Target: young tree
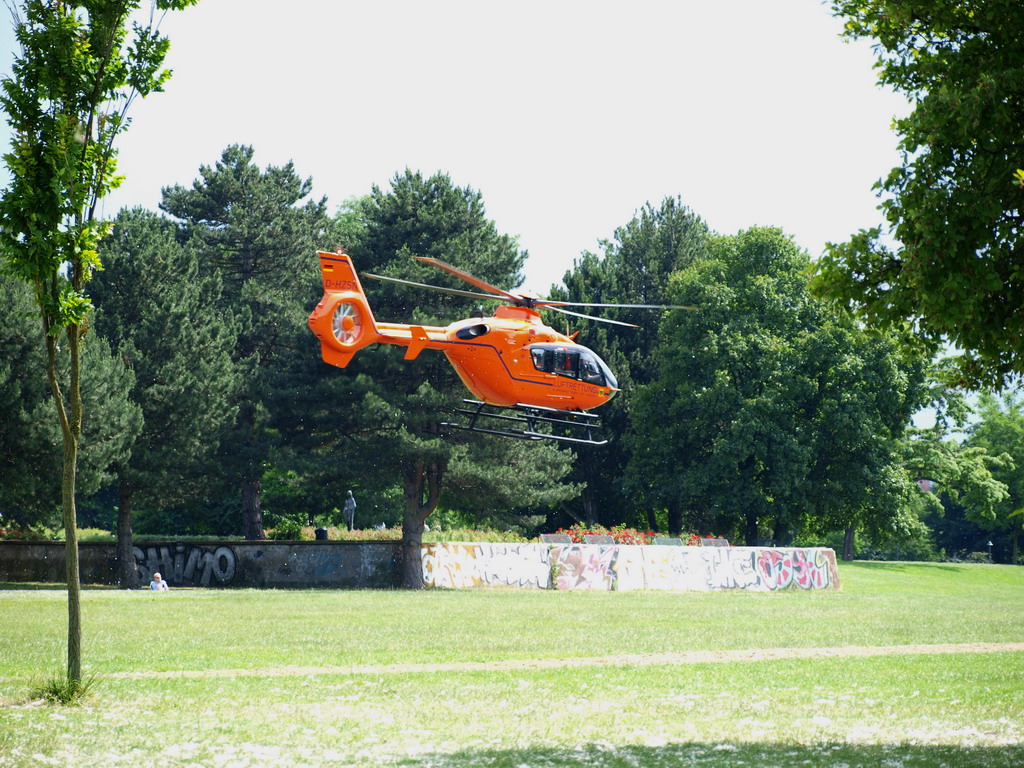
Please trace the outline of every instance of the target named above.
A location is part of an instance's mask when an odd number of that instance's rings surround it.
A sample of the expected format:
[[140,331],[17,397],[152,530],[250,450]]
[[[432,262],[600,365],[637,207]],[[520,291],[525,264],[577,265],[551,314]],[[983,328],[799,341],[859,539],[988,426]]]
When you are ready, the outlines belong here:
[[1024,274],[1020,267],[1024,250],[1024,149],[1020,132],[1024,121],[1024,6],[1017,0],[967,0],[959,3],[928,0],[832,0],[833,12],[846,21],[845,37],[874,40],[880,82],[906,95],[915,107],[909,115],[894,122],[904,160],[877,184],[893,245],[888,244],[880,228],[858,233],[848,243],[830,246],[818,267],[818,286],[824,293],[854,307],[869,323],[910,324],[934,347],[950,341],[963,351],[957,379],[972,387],[1000,386],[1010,377],[1024,375]]
[[[88,327],[89,301],[84,286],[100,263],[95,246],[107,227],[95,218],[97,201],[117,184],[114,140],[127,126],[127,111],[135,97],[161,90],[171,73],[160,69],[170,44],[153,23],[134,26],[131,36],[127,30],[130,15],[138,9],[142,0],[95,0],[91,2],[25,0],[22,17],[14,18],[21,52],[15,58],[11,76],[3,79],[1,100],[13,135],[10,152],[4,157],[12,179],[0,199],[0,249],[2,269],[32,286],[42,325],[47,355],[47,375],[61,428],[64,451],[62,485],[68,588],[68,681],[75,685],[81,682],[81,627],[75,499],[77,463],[83,420],[81,350]],[[69,377],[62,383],[58,369],[58,347],[63,335],[69,352]],[[197,0],[155,0],[154,9],[183,9]]]

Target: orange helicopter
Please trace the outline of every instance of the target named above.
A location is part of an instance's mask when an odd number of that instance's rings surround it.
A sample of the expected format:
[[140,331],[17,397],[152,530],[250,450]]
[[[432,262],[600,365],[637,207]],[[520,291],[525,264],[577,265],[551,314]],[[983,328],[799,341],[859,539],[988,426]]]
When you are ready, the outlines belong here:
[[[425,349],[442,350],[468,390],[480,400],[465,400],[475,408],[456,411],[469,417],[468,424],[444,423],[446,427],[535,440],[543,439],[597,445],[607,443],[593,436],[600,423],[597,416],[586,412],[609,401],[619,390],[615,375],[596,353],[573,340],[577,333],[567,336],[544,324],[537,308],[543,307],[571,315],[632,327],[636,325],[568,311],[565,306],[610,307],[677,308],[669,305],[602,304],[557,301],[516,294],[497,288],[439,259],[415,257],[488,293],[445,288],[389,277],[364,273],[366,277],[467,297],[509,302],[497,308],[493,316],[459,320],[445,327],[378,322],[373,315],[350,256],[340,250],[333,253],[319,252],[324,295],[309,317],[308,325],[320,341],[323,361],[344,369],[358,350],[373,343],[406,346],[405,360],[413,360]],[[478,426],[479,419],[493,419],[526,427],[518,431]]]

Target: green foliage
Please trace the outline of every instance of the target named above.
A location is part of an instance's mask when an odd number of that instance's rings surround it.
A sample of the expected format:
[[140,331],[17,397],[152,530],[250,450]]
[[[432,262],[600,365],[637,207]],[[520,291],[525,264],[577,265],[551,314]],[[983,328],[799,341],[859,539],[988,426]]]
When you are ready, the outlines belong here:
[[78,528],[78,540],[84,542],[110,542],[114,540],[114,534],[109,530],[94,528]]
[[[665,198],[659,207],[646,204],[631,221],[615,230],[613,239],[602,242],[603,254],[584,253],[564,276],[564,289],[555,285],[550,292],[552,298],[583,302],[606,303],[670,304],[669,277],[707,252],[708,234],[706,224],[677,198]],[[574,324],[581,332],[577,340],[596,350],[614,371],[623,392],[600,410],[604,432],[613,438],[627,433],[630,422],[630,407],[636,386],[649,383],[657,373],[652,354],[659,341],[660,315],[655,310],[627,309],[600,309],[600,316],[639,326],[630,328],[574,318]],[[607,446],[580,448],[569,479],[584,486],[578,500],[562,505],[562,510],[577,520],[615,525],[628,517],[649,528],[659,527],[652,511],[656,506],[636,491],[628,494],[623,485],[623,473],[631,451],[625,440],[613,439]],[[547,319],[556,326],[566,321],[563,315]]]
[[21,540],[28,541],[63,540],[63,530],[59,528],[53,528],[40,524],[36,524],[27,526],[15,524],[8,524],[0,527],[0,540]]
[[[501,530],[488,527],[474,528],[457,527],[443,528],[436,526],[429,526],[429,530],[425,530],[421,536],[424,543],[439,542],[525,543],[529,541],[527,537],[514,530]],[[327,527],[329,540],[352,541],[401,541],[403,537],[402,526],[397,526],[380,529],[358,529],[350,531],[343,527]],[[302,531],[302,538],[314,539],[314,527],[305,527]]]
[[97,333],[110,341],[130,363],[136,379],[130,395],[143,411],[143,428],[129,459],[116,465],[120,480],[126,484],[135,503],[165,507],[209,494],[216,481],[214,456],[225,426],[232,422],[238,410],[231,402],[242,381],[231,359],[238,330],[232,317],[217,309],[222,290],[218,275],[202,271],[194,249],[180,245],[175,238],[176,226],[158,215],[140,210],[125,210],[115,219],[113,233],[99,245],[107,268],[92,279],[89,292],[98,309],[95,325]]
[[965,503],[973,520],[981,525],[984,530],[1009,533],[1015,539],[1024,532],[1024,441],[1024,397],[1018,392],[1008,392],[999,397],[983,393],[979,398],[977,408],[978,422],[971,427],[967,443],[970,450],[978,450],[990,455],[998,452],[1002,461],[994,462],[991,471],[994,479],[1005,487],[1006,493],[991,507],[978,509],[976,505]]
[[[355,474],[365,488],[386,478],[389,485],[402,484],[404,547],[416,552],[424,523],[443,498],[447,508],[494,517],[494,510],[553,504],[579,493],[576,485],[559,482],[568,473],[571,456],[551,446],[490,439],[470,433],[442,437],[440,424],[466,393],[445,357],[429,351],[408,362],[398,348],[382,346],[361,350],[342,375],[356,397],[347,417],[352,421],[338,423],[335,407],[324,415],[321,454],[343,458],[345,471]],[[354,241],[345,245],[360,270],[443,286],[463,288],[461,281],[414,261],[415,256],[438,257],[495,285],[509,289],[520,284],[524,255],[512,237],[499,233],[493,221],[487,219],[481,194],[470,188],[458,188],[444,173],[428,177],[408,170],[393,177],[390,191],[375,186],[369,196],[358,203],[362,226],[349,228]],[[466,301],[446,294],[418,291],[388,283],[373,285],[368,299],[378,321],[443,325],[468,315]],[[406,563],[406,585],[417,586],[422,575],[417,562]]]
[[269,539],[276,540],[291,540],[295,541],[303,539],[303,527],[300,523],[287,519],[280,519],[272,530],[268,530],[267,535]]
[[[0,514],[24,524],[41,523],[56,526],[60,518],[61,496],[61,428],[54,416],[53,393],[47,383],[47,356],[40,343],[39,320],[33,307],[31,288],[9,278],[0,277],[0,405],[5,416],[0,422]],[[90,495],[110,481],[110,466],[125,458],[141,426],[141,410],[128,399],[135,377],[124,358],[113,350],[106,340],[95,336],[81,351],[82,432],[77,461],[76,484],[79,494]],[[54,376],[63,391],[70,387],[72,363],[69,349],[63,345],[54,349]]]
[[658,377],[637,391],[629,437],[632,455],[627,472],[628,485],[657,505],[679,508],[681,525],[703,533],[713,529],[750,544],[762,536],[784,541],[803,530],[829,531],[858,521],[878,537],[905,528],[912,482],[898,466],[898,440],[922,396],[923,368],[919,360],[901,356],[897,338],[865,332],[808,295],[805,279],[809,258],[778,230],[753,228],[734,237],[713,237],[709,254],[671,277],[673,303],[698,305],[698,311],[673,310],[663,324],[656,356]]
[[[115,139],[127,126],[126,112],[135,97],[161,90],[170,73],[160,69],[170,43],[152,26],[134,25],[134,39],[128,40],[127,20],[141,2],[52,3],[28,0],[15,28],[22,55],[16,57],[9,77],[3,78],[0,99],[13,133],[10,151],[4,157],[12,179],[0,202],[0,237],[5,269],[34,286],[49,334],[82,324],[91,304],[82,291],[90,273],[100,266],[96,245],[108,227],[93,218],[96,202],[117,185]],[[161,3],[167,8],[183,8],[196,0]],[[73,267],[69,272],[61,269],[65,263]]]
[[883,200],[881,205],[894,246],[879,228],[855,234],[847,244],[831,245],[819,264],[818,287],[825,293],[856,308],[869,323],[909,324],[934,348],[948,341],[963,350],[956,379],[970,386],[998,386],[1024,371],[1024,321],[1017,309],[1024,301],[1024,274],[1021,270],[1023,188],[1019,182],[1021,126],[1024,122],[1024,9],[1017,0],[972,0],[965,2],[832,0],[833,12],[846,20],[846,37],[874,40],[880,82],[906,95],[914,107],[909,115],[894,122],[903,155],[902,163],[876,185]]
[[306,349],[305,318],[318,290],[316,249],[333,247],[332,220],[326,213],[326,200],[307,199],[313,190],[311,178],[301,179],[292,163],[260,169],[253,162],[253,147],[233,145],[226,148],[215,166],[202,166],[191,188],[178,185],[164,189],[162,209],[179,221],[179,237],[195,250],[203,270],[216,275],[223,288],[213,307],[221,316],[233,318],[237,326],[231,355],[241,378],[230,399],[237,418],[221,436],[218,463],[239,489],[245,536],[255,539],[263,537],[259,492],[260,481],[272,454],[283,445],[280,423],[294,423],[299,417],[293,409],[306,405],[312,387],[309,378],[294,375],[312,367]]

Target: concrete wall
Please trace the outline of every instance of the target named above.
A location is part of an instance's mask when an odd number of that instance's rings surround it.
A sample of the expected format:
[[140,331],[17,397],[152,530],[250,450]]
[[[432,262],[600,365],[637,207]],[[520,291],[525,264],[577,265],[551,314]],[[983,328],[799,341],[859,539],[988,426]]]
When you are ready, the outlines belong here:
[[574,544],[570,545],[445,543],[423,545],[424,579],[429,586],[456,588],[493,585],[507,585],[551,588],[553,578],[556,589],[709,591],[727,589],[772,591],[789,588],[804,589],[839,588],[839,583],[834,550],[828,549],[733,547],[696,547]]
[[[400,545],[396,542],[334,542],[232,541],[228,542],[175,542],[143,543],[134,548],[141,581],[147,586],[154,571],[159,573],[174,587],[248,587],[271,588],[304,587],[388,588],[400,586]],[[0,542],[0,581],[64,582],[64,544],[48,542]],[[79,544],[81,582],[91,584],[117,584],[117,566],[114,544],[89,542]]]
[[[465,543],[424,544],[422,553],[425,584],[432,587],[465,588],[484,586],[513,586],[542,589],[657,590],[702,590],[740,589],[760,591],[839,588],[835,554],[831,549],[717,547]],[[396,588],[401,582],[399,542],[322,542],[234,541],[145,543],[134,548],[142,584],[147,584],[156,570],[174,587],[278,587]],[[57,542],[0,542],[0,581],[63,582],[64,546]],[[114,544],[80,543],[80,567],[83,584],[115,584],[117,571]]]

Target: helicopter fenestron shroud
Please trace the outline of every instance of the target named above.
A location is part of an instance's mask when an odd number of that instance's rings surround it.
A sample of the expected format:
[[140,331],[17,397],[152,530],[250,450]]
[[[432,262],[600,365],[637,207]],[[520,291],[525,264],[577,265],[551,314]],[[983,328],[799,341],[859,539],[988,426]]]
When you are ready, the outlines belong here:
[[[424,348],[438,349],[446,355],[468,390],[480,400],[467,401],[473,408],[456,410],[469,422],[446,424],[456,428],[535,440],[548,439],[590,444],[603,444],[593,438],[599,419],[586,411],[606,403],[619,389],[613,373],[596,353],[543,323],[538,310],[543,307],[567,314],[627,326],[633,325],[570,311],[565,306],[670,309],[669,305],[605,304],[551,300],[505,291],[439,259],[419,257],[420,261],[450,274],[487,293],[429,285],[392,277],[366,273],[362,276],[465,297],[503,302],[491,317],[467,318],[445,327],[378,322],[374,317],[349,255],[340,252],[319,254],[325,295],[309,317],[310,329],[319,337],[324,361],[344,368],[359,349],[377,342],[407,346],[405,359],[415,359]],[[519,430],[481,427],[479,421],[496,422]]]

